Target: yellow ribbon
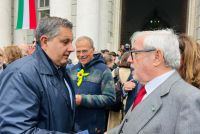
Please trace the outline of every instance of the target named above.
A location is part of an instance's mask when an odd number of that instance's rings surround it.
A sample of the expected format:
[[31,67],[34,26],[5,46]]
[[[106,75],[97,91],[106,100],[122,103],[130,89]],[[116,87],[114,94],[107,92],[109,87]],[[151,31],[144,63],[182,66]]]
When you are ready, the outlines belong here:
[[78,88],[82,83],[83,79],[84,76],[88,76],[90,74],[88,73],[84,73],[84,70],[82,68],[77,74],[77,79],[78,77],[77,84]]

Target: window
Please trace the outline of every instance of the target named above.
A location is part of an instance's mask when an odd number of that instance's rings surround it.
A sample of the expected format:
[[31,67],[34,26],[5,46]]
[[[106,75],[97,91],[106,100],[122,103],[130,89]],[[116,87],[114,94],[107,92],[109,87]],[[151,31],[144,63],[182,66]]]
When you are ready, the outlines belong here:
[[37,4],[38,14],[38,20],[37,18],[38,21],[42,18],[46,16],[49,16],[50,15],[49,0],[37,0]]
[[39,4],[40,2],[39,7],[49,7],[49,0],[38,0],[40,1]]

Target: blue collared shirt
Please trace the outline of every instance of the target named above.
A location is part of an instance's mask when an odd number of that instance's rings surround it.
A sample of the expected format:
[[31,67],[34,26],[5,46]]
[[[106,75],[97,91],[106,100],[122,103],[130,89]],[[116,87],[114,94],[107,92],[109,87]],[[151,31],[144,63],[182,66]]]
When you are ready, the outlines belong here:
[[151,93],[159,86],[168,78],[176,71],[174,70],[172,70],[168,72],[163,74],[162,75],[155,78],[150,81],[145,85],[146,93],[142,100],[143,100]]

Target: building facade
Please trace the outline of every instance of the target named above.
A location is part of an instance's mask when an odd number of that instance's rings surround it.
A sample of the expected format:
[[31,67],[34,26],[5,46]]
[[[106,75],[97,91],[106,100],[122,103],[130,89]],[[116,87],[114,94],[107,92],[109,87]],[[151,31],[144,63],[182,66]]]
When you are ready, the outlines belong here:
[[[56,16],[66,18],[72,22],[74,26],[73,30],[74,34],[74,39],[82,35],[86,35],[91,37],[94,41],[95,46],[97,50],[106,49],[113,51],[117,51],[121,43],[125,43],[121,41],[122,36],[121,31],[123,31],[124,25],[130,22],[122,23],[123,14],[121,13],[125,10],[123,6],[124,1],[129,1],[127,0],[36,0],[37,10],[37,21],[41,18],[48,15],[52,16]],[[16,30],[16,26],[18,7],[18,0],[1,0],[0,5],[0,15],[3,20],[0,23],[0,47],[12,44],[28,44],[32,43],[34,36],[34,30]],[[197,39],[199,42],[200,40],[200,0],[186,0],[187,7],[185,12],[186,16],[185,32]],[[151,0],[156,3],[156,0]],[[132,33],[135,31],[131,31],[131,35]],[[138,1],[134,0],[136,2]]]

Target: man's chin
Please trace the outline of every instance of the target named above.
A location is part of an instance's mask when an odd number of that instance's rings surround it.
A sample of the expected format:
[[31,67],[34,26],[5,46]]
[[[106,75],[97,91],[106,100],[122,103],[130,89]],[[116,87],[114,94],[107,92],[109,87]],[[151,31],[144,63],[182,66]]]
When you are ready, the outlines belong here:
[[67,60],[65,61],[63,61],[59,63],[59,66],[65,66],[67,64]]
[[83,66],[84,65],[88,63],[84,60],[80,60],[80,62]]

